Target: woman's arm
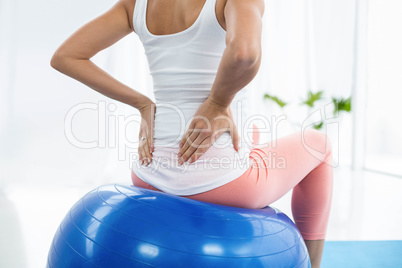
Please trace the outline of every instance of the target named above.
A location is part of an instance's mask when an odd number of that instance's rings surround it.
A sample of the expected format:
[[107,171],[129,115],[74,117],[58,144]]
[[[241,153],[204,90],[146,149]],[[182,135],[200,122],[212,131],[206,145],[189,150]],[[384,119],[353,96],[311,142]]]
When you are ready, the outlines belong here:
[[94,64],[90,59],[100,51],[110,46],[133,31],[128,10],[133,6],[133,1],[127,0],[119,0],[111,9],[83,26],[70,36],[55,52],[51,60],[51,66],[57,70],[79,81],[100,93],[118,101],[122,102],[141,110],[152,102],[149,98],[125,85],[114,78]]
[[[114,78],[94,64],[90,59],[100,51],[110,46],[133,31],[131,16],[135,3],[133,0],[119,0],[112,8],[105,13],[91,21],[79,29],[64,42],[55,52],[51,60],[51,66],[57,70],[77,80],[90,87],[96,91],[111,98],[129,105],[136,108],[140,111],[142,120],[139,134],[140,142],[138,150],[140,162],[149,164],[152,159],[153,145],[153,126],[155,111],[155,105],[149,98],[125,85]],[[141,137],[146,137],[146,140],[141,140]]]
[[264,11],[264,0],[228,0],[224,10],[226,30],[226,48],[223,54],[221,62],[210,94],[209,99],[215,103],[225,107],[229,106],[237,92],[251,82],[258,72],[261,60],[261,45],[262,23],[262,18]]
[[[179,164],[185,163],[188,159],[190,163],[195,161],[204,153],[209,149],[219,136],[228,131],[231,135],[234,148],[238,151],[238,142],[239,138],[230,109],[230,105],[237,92],[246,86],[257,75],[261,60],[261,50],[262,18],[264,11],[264,0],[227,0],[224,12],[226,28],[226,48],[223,54],[217,73],[215,80],[208,98],[199,108],[196,113],[194,118],[180,143],[181,148],[177,156],[180,157]],[[226,120],[215,120],[218,118],[223,118]]]

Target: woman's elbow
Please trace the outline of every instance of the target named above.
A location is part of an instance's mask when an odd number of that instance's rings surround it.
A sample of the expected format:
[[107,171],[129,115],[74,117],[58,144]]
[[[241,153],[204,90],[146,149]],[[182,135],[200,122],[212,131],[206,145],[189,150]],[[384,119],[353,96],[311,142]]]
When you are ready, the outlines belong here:
[[69,68],[71,64],[71,60],[77,59],[76,58],[76,56],[74,55],[66,49],[62,48],[58,48],[54,53],[50,61],[50,63],[51,67],[63,73],[66,69],[67,68]]
[[63,57],[57,50],[53,55],[50,61],[50,63],[51,67],[59,71],[62,69],[63,63]]
[[241,65],[246,66],[251,66],[249,67],[256,65],[260,61],[261,55],[261,50],[260,46],[256,45],[250,44],[245,43],[240,45],[238,44],[233,46],[233,57],[235,61],[236,62]]

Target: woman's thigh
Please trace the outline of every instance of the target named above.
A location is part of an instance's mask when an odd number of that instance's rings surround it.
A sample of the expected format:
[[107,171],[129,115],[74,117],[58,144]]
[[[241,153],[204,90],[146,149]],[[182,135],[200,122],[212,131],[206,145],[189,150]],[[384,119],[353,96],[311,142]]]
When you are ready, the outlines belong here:
[[268,174],[265,179],[266,181],[264,194],[259,198],[263,205],[272,203],[284,195],[296,186],[316,168],[325,162],[329,169],[332,169],[332,149],[331,144],[326,134],[317,130],[311,129],[291,134],[259,147],[257,150],[264,154],[265,162],[268,168]]

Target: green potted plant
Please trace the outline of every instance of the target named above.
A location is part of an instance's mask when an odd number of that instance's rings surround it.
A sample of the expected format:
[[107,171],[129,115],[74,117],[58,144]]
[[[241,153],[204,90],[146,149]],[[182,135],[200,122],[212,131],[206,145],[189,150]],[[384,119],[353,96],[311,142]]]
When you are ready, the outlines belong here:
[[[318,107],[319,102],[329,101],[330,99],[333,107],[333,116],[336,117],[341,113],[351,113],[351,96],[347,98],[337,97],[332,96],[332,97],[328,99],[324,97],[324,93],[322,90],[317,92],[313,92],[309,90],[306,97],[298,102],[299,106],[301,106],[308,109],[308,115],[311,114],[313,109]],[[264,96],[264,100],[268,100],[276,105],[284,112],[285,107],[289,106],[291,104],[289,101],[285,101],[279,97],[271,94],[265,93]],[[322,120],[312,125],[313,129],[321,130],[324,125],[324,119],[320,119]],[[289,119],[288,119],[291,124],[298,127],[302,127],[302,123]]]

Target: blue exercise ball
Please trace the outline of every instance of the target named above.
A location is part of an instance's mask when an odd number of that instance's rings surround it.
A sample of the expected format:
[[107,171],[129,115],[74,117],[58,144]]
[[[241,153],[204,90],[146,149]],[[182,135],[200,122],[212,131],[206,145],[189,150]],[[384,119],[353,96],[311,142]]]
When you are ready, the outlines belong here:
[[132,186],[106,185],[91,191],[78,201],[67,214],[60,225],[55,235],[49,252],[47,267],[51,268],[72,267],[104,267],[111,268],[134,267],[204,267],[311,267],[305,243],[293,222],[283,213],[271,207],[260,209],[244,209],[208,203]]

